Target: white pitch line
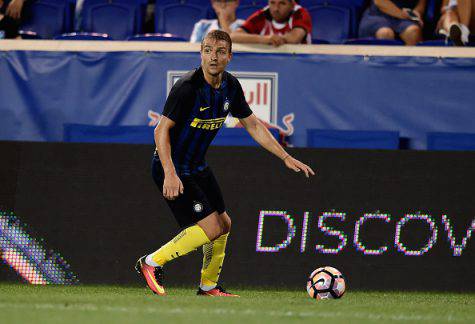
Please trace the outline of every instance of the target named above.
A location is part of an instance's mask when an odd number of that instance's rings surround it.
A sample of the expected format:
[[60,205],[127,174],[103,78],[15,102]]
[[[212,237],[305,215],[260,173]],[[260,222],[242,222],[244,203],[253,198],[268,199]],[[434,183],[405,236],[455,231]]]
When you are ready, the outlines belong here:
[[454,318],[452,314],[445,316],[395,314],[391,315],[360,312],[351,313],[351,314],[340,312],[304,311],[258,311],[251,309],[229,309],[225,308],[205,309],[190,309],[176,308],[158,309],[154,307],[140,307],[112,306],[99,306],[92,304],[65,304],[43,303],[0,303],[0,308],[9,309],[27,309],[65,311],[84,311],[97,312],[104,311],[108,312],[129,313],[166,314],[190,314],[217,315],[240,315],[255,316],[288,317],[325,318],[349,318],[368,320],[419,321],[427,321],[431,322],[436,321],[459,322],[469,321],[469,318]]

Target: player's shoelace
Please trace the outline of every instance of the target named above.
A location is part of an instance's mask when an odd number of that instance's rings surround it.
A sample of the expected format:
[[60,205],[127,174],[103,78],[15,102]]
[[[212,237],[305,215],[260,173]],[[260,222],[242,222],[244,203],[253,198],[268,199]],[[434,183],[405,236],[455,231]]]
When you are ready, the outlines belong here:
[[215,289],[217,289],[220,293],[227,294],[231,294],[227,292],[226,291],[223,287],[218,285],[218,286],[215,287]]
[[229,296],[237,296],[233,294],[228,292],[221,286],[216,286],[215,289],[218,290],[218,291],[220,295]]

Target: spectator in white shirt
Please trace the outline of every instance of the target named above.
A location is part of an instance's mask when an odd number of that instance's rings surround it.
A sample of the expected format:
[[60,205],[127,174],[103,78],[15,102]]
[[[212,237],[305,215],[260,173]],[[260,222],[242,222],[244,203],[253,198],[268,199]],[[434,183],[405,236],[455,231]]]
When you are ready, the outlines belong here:
[[229,34],[233,31],[240,27],[244,22],[244,20],[236,18],[236,10],[239,5],[239,0],[211,0],[211,4],[216,14],[217,19],[203,19],[196,23],[190,38],[190,42],[196,43],[200,43],[207,33],[214,30],[223,30]]

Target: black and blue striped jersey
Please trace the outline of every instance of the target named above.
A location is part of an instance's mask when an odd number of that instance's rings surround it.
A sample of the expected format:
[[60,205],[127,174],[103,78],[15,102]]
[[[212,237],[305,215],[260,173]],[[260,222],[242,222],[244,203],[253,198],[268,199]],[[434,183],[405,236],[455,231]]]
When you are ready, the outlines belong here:
[[229,112],[236,118],[245,118],[253,114],[246,100],[241,86],[238,80],[228,72],[224,72],[220,88],[216,90],[205,81],[201,67],[189,72],[179,79],[172,88],[166,101],[162,115],[172,119],[176,124],[170,131],[170,139],[172,160],[179,175],[193,174],[206,168],[205,154],[209,146],[219,130],[223,125]]

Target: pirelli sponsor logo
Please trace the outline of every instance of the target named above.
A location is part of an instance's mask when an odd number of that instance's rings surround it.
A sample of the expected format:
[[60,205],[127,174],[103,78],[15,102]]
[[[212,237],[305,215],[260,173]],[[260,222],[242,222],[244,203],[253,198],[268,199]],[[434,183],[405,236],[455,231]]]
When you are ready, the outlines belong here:
[[204,119],[194,118],[190,125],[192,127],[199,128],[205,130],[213,130],[221,128],[223,124],[226,119],[226,117],[221,118],[209,119]]

